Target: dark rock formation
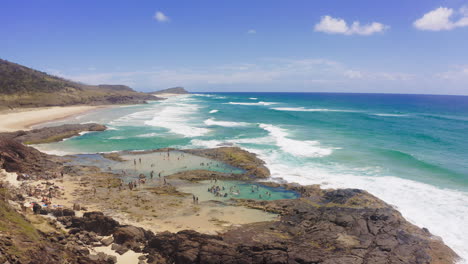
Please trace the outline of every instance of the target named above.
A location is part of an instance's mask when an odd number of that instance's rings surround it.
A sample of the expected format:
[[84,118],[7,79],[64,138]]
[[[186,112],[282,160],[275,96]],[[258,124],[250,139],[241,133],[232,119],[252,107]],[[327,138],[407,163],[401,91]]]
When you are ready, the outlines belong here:
[[57,175],[59,167],[59,163],[50,158],[49,155],[43,153],[31,147],[26,146],[15,140],[10,137],[7,137],[0,134],[0,168],[4,169],[8,172],[17,172],[23,174],[22,177],[34,179],[39,176],[44,179],[51,178],[55,178]]
[[290,200],[264,201],[248,200],[239,200],[244,205],[281,214],[281,220],[244,225],[217,236],[204,235],[193,231],[182,231],[175,234],[166,232],[155,235],[147,244],[144,252],[149,253],[149,263],[324,263],[360,263],[454,263],[457,257],[455,253],[427,231],[410,224],[393,208],[364,191],[352,189],[338,190],[322,190],[315,186],[300,187],[294,186],[285,186],[300,191],[306,198]]
[[119,226],[119,222],[116,221],[110,217],[106,216],[101,212],[88,212],[84,213],[83,217],[79,217],[69,216],[59,217],[58,220],[64,224],[68,228],[73,228],[73,229],[90,231],[94,232],[99,235],[106,236],[113,234]]
[[113,234],[114,239],[115,243],[120,244],[137,252],[139,252],[142,250],[140,248],[146,244],[147,240],[151,239],[153,233],[145,230],[141,228],[133,226],[121,226],[116,229]]
[[47,127],[25,131],[19,131],[8,133],[2,133],[3,136],[8,137],[26,144],[35,144],[55,142],[60,141],[66,138],[77,136],[82,132],[93,131],[103,131],[107,129],[104,125],[93,123],[87,124],[69,124],[51,127]]
[[[354,264],[387,263],[446,264],[455,262],[458,256],[439,239],[431,235],[428,230],[419,228],[406,221],[399,212],[381,200],[362,190],[354,189],[324,190],[317,186],[283,185],[271,183],[267,185],[280,186],[298,192],[302,198],[270,201],[256,200],[230,200],[233,204],[280,214],[279,220],[242,225],[218,235],[207,235],[189,230],[182,231],[175,234],[167,232],[155,234],[134,226],[123,226],[113,219],[100,212],[89,212],[80,217],[73,216],[70,212],[54,212],[62,223],[69,229],[69,238],[48,237],[51,242],[43,243],[44,236],[28,226],[23,219],[11,214],[12,209],[3,209],[5,198],[0,199],[0,230],[21,229],[25,239],[18,235],[0,236],[0,253],[0,260],[7,260],[13,263],[59,263],[60,255],[52,252],[66,252],[75,257],[74,263],[99,263],[95,261],[114,261],[105,256],[90,259],[88,249],[83,245],[92,245],[101,241],[96,235],[113,236],[115,243],[111,245],[120,255],[131,249],[138,251],[142,250],[148,257],[148,263],[207,263],[284,263],[293,264],[314,263],[333,264],[345,263]],[[35,172],[49,173],[48,168],[53,171],[60,163],[50,160],[50,156],[23,145],[13,137],[0,136],[0,165],[10,171],[21,172]],[[238,148],[218,148],[209,150],[187,150],[186,152],[222,161],[245,170],[247,175],[252,178],[266,178],[269,172],[262,169],[264,163],[253,154]],[[31,262],[18,261],[11,245],[30,245],[32,241],[40,241],[41,245],[25,254]],[[211,172],[198,171],[197,178],[212,177]],[[22,238],[21,243],[16,241],[17,236]]]
[[85,131],[103,131],[107,127],[97,124],[74,124],[70,125],[65,125],[36,129],[28,131],[19,131],[7,133],[0,133],[0,168],[4,169],[8,172],[15,172],[19,173],[19,179],[48,179],[55,178],[60,175],[63,171],[62,165],[63,161],[61,158],[43,153],[34,148],[23,145],[22,143],[41,143],[59,141],[65,138],[76,136]]
[[34,225],[10,206],[5,200],[10,198],[6,189],[0,188],[0,263],[31,264],[60,264],[64,263],[77,264],[94,264],[115,263],[106,258],[106,262],[99,259],[90,259],[88,249],[78,244],[73,237],[57,232],[44,233],[36,229]]
[[86,232],[108,235],[112,234],[114,239],[113,249],[123,255],[129,248],[139,252],[142,247],[149,263],[174,263],[185,264],[202,263],[206,264],[217,263],[282,263],[287,264],[318,263],[331,264],[335,263],[358,264],[401,263],[442,264],[455,263],[457,255],[440,240],[429,233],[427,229],[421,229],[409,223],[393,208],[364,191],[355,189],[333,190],[322,190],[317,186],[304,186],[282,185],[302,193],[303,197],[299,199],[268,201],[246,200],[237,200],[237,204],[281,214],[280,220],[275,221],[254,223],[240,226],[218,235],[208,235],[189,230],[176,233],[164,232],[155,235],[138,227],[121,225],[101,213],[95,212],[85,214],[83,218],[71,217],[58,218],[70,229],[70,233],[77,234],[81,241],[87,241]]

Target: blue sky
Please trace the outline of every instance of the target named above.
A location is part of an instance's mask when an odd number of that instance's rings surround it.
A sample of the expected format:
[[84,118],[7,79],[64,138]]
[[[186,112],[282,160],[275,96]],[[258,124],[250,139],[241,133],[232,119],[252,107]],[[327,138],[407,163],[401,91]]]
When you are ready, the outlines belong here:
[[377,1],[372,0],[342,1],[289,1],[269,0],[247,1],[191,1],[126,1],[0,0],[0,57],[15,62],[50,73],[86,83],[95,84],[103,83],[126,84],[138,90],[146,91],[181,85],[192,91],[281,91],[464,94],[468,94],[468,0],[408,0]]

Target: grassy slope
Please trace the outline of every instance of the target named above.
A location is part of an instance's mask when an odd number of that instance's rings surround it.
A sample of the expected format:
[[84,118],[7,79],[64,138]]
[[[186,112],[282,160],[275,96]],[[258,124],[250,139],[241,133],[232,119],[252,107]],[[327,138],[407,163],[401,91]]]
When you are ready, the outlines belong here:
[[155,100],[156,98],[144,93],[137,92],[126,86],[120,85],[101,85],[97,86],[87,85],[67,80],[17,64],[0,59],[0,109],[23,107],[54,106],[58,106],[82,104],[89,104],[93,105],[102,104],[121,104],[142,103],[146,100]]

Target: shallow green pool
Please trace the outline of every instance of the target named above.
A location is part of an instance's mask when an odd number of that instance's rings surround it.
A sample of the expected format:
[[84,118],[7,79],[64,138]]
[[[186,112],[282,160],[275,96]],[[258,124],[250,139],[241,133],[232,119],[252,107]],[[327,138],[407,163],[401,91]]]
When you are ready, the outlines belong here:
[[231,198],[246,199],[268,200],[291,199],[299,198],[299,194],[293,191],[280,187],[271,187],[256,183],[250,183],[239,181],[224,181],[218,180],[217,182],[213,181],[204,181],[193,185],[180,187],[180,191],[191,193],[199,197],[199,201],[216,200],[227,200]]

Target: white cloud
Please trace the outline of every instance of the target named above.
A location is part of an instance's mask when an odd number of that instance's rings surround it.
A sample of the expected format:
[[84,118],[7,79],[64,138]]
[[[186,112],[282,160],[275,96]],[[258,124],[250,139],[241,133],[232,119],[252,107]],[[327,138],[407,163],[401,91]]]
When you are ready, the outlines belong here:
[[344,71],[343,74],[346,78],[358,80],[373,81],[406,81],[414,79],[416,76],[412,74],[403,73],[387,72],[362,71],[349,69]]
[[257,33],[255,29],[251,29],[247,31],[247,34],[256,34]]
[[363,78],[363,74],[359,71],[353,70],[348,70],[343,73],[345,77],[352,79],[359,79]]
[[159,11],[157,11],[154,16],[155,17],[153,18],[159,22],[169,22],[169,20],[170,20],[168,16],[167,16],[163,13]]
[[362,25],[357,21],[353,22],[349,27],[345,20],[340,18],[334,18],[327,15],[322,17],[320,22],[315,25],[314,30],[318,32],[323,32],[329,34],[334,34],[355,35],[353,34],[362,35],[371,35],[375,33],[379,33],[384,31],[390,27],[383,24],[377,22],[373,22],[369,24]]
[[465,66],[456,66],[454,70],[444,72],[436,74],[436,77],[444,80],[461,81],[467,81],[468,79],[468,65],[463,65]]
[[414,27],[420,30],[440,31],[443,30],[451,30],[458,27],[463,27],[468,26],[468,7],[463,7],[456,11],[452,8],[440,7],[427,13],[413,23]]

